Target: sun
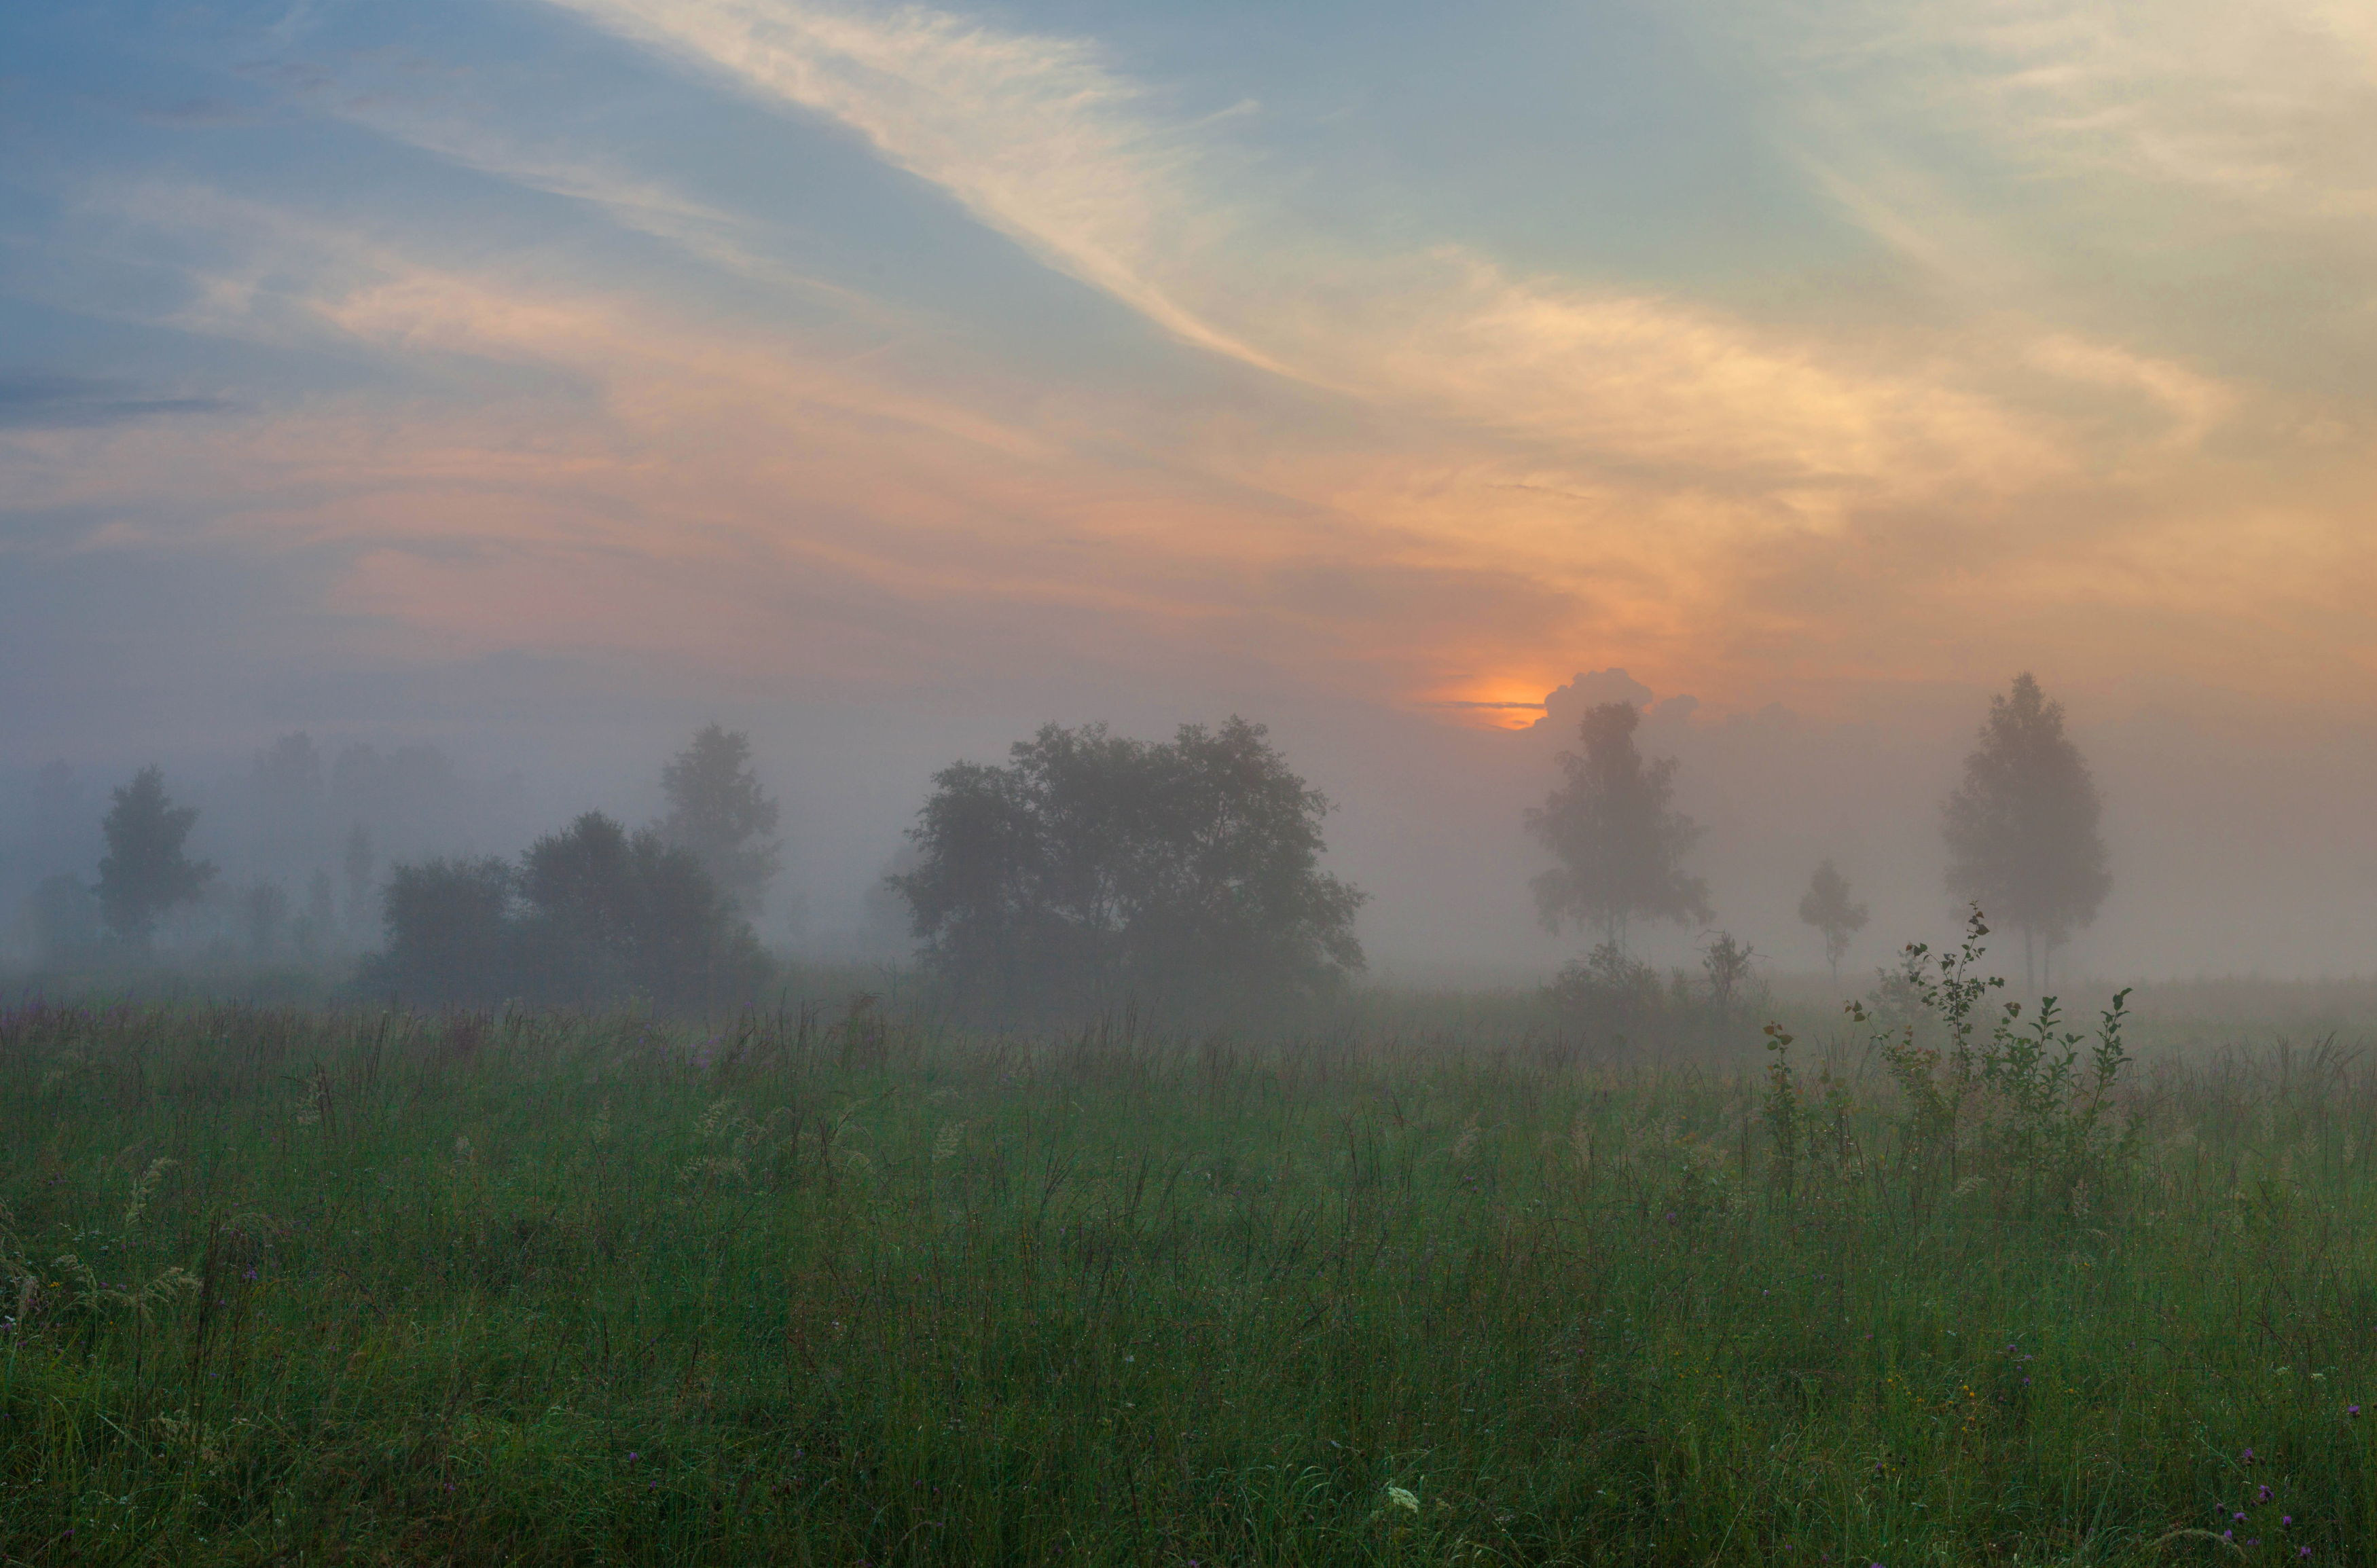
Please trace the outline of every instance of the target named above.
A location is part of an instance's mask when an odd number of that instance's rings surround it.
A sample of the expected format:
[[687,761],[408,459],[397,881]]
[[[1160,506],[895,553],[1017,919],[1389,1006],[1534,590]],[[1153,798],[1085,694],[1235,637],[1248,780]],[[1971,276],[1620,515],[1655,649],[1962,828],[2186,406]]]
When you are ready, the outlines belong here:
[[1541,686],[1514,680],[1469,681],[1415,698],[1415,704],[1466,727],[1516,730],[1527,729],[1542,717],[1546,710]]

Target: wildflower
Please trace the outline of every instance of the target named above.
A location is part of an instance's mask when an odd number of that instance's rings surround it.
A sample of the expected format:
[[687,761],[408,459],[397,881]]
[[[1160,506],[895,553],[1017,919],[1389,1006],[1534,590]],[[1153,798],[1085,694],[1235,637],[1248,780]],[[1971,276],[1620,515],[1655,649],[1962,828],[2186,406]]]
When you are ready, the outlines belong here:
[[1400,1486],[1390,1485],[1384,1490],[1388,1506],[1415,1514],[1420,1513],[1419,1502],[1415,1493]]
[[2266,1503],[2272,1501],[2274,1495],[2271,1487],[2265,1483],[2260,1486],[2257,1502]]
[[2360,1407],[2358,1404],[2348,1406],[2347,1413],[2347,1418],[2356,1419],[2359,1417],[2361,1412]]

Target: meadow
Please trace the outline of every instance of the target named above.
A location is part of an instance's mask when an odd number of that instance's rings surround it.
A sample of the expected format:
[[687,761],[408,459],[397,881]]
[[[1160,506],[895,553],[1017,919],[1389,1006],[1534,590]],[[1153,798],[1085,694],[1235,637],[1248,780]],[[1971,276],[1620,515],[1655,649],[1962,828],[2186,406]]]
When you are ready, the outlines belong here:
[[1022,1038],[920,1024],[865,998],[694,1028],[645,1018],[235,1004],[19,1005],[0,1017],[0,1560],[11,1563],[1624,1563],[2323,1562],[2377,1559],[2377,1061],[2338,1041],[2127,1053],[2120,1030],[2044,1031],[1944,968],[1919,1011],[1762,1037],[1748,1017],[1735,1055],[1658,1060],[1561,1041],[1357,1029],[1268,1043],[1103,1027]]

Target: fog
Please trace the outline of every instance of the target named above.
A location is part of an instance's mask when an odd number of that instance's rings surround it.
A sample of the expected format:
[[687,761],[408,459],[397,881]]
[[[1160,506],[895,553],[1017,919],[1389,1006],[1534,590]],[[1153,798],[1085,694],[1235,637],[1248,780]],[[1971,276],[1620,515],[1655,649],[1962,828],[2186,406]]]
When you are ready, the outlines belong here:
[[[1578,675],[1512,730],[1483,726],[1478,712],[1324,701],[1288,688],[1139,699],[1060,686],[1038,707],[1018,689],[994,701],[788,702],[639,692],[593,723],[566,691],[510,712],[483,697],[449,704],[442,724],[223,722],[214,737],[184,722],[154,738],[86,703],[51,733],[18,725],[0,763],[0,898],[12,964],[37,960],[27,901],[45,877],[94,878],[108,797],[139,765],[161,764],[171,796],[200,812],[187,849],[220,868],[205,902],[160,932],[163,958],[246,950],[239,893],[261,882],[283,890],[288,921],[273,940],[288,955],[318,872],[330,887],[336,926],[317,942],[326,953],[354,953],[380,944],[376,892],[390,864],[438,856],[512,855],[586,809],[640,825],[661,813],[660,768],[711,718],[748,733],[760,782],[782,803],[784,863],[753,924],[771,951],[800,961],[901,963],[910,952],[904,906],[885,886],[936,770],[961,760],[996,763],[1043,723],[1110,722],[1119,733],[1153,738],[1236,712],[1263,724],[1292,766],[1330,798],[1328,868],[1370,893],[1357,923],[1374,979],[1414,987],[1538,985],[1592,939],[1542,929],[1526,885],[1547,859],[1519,827],[1525,808],[1542,802],[1585,706],[1621,700],[1642,708],[1642,751],[1678,760],[1676,805],[1706,829],[1688,865],[1710,885],[1714,927],[1637,926],[1633,951],[1659,965],[1695,964],[1697,945],[1720,928],[1752,944],[1769,975],[1822,973],[1822,941],[1796,914],[1812,868],[1830,856],[1872,912],[1843,967],[1867,976],[1905,940],[1941,941],[1956,929],[1939,816],[1988,703],[1989,687],[1907,694],[1890,717],[1829,723],[1774,706],[1732,712],[1609,670]],[[2055,689],[2102,793],[2114,888],[2097,918],[2056,956],[2059,976],[2118,982],[2203,976],[2317,977],[2364,975],[2377,872],[2364,802],[2377,746],[2356,729],[2290,739],[2229,715],[2192,716],[2168,703]],[[359,907],[343,858],[357,826],[368,835],[372,895]]]

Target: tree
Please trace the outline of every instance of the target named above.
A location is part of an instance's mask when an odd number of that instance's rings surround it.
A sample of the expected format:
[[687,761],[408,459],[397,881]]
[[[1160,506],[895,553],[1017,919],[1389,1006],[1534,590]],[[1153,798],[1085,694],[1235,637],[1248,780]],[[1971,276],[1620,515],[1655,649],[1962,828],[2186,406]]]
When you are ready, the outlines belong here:
[[1756,955],[1754,948],[1738,940],[1728,932],[1720,931],[1703,946],[1703,968],[1707,978],[1711,1005],[1720,1022],[1732,1018],[1736,1000],[1751,990],[1755,976],[1753,965]]
[[1543,807],[1527,810],[1524,826],[1559,862],[1532,880],[1542,921],[1556,933],[1566,920],[1598,928],[1605,940],[1624,951],[1629,924],[1636,918],[1704,924],[1712,919],[1705,881],[1682,870],[1683,859],[1702,835],[1702,828],[1672,808],[1674,759],[1644,762],[1633,738],[1641,716],[1631,703],[1617,702],[1594,706],[1579,724],[1583,753],[1563,752],[1558,759],[1563,776]]
[[767,957],[690,851],[664,844],[655,829],[628,832],[612,818],[590,811],[561,832],[543,835],[514,866],[497,858],[394,866],[384,892],[387,952],[366,970],[366,981],[426,999],[487,1001],[512,997],[582,1006],[637,995],[669,1007],[747,998],[767,976]]
[[1217,731],[1184,724],[1170,743],[1151,744],[1112,736],[1103,724],[1069,730],[1052,724],[1012,747],[1008,767],[960,763],[934,776],[935,790],[908,835],[918,852],[915,868],[888,880],[906,899],[926,964],[945,979],[997,1003],[1108,1001],[1195,987],[1265,1000],[1325,988],[1365,964],[1352,924],[1366,894],[1320,869],[1328,800],[1290,770],[1260,726],[1234,716]]
[[99,896],[104,923],[121,940],[146,947],[159,917],[176,904],[196,901],[216,873],[212,863],[189,860],[183,848],[198,814],[196,808],[174,808],[163,790],[161,770],[152,765],[138,772],[131,784],[113,791],[113,806],[102,825],[108,849],[99,865]]
[[1829,857],[1822,861],[1798,905],[1799,919],[1822,931],[1834,986],[1838,986],[1840,964],[1855,933],[1863,928],[1869,919],[1867,904],[1851,902],[1849,885]]
[[384,987],[421,999],[447,1002],[492,999],[516,991],[517,956],[513,913],[517,896],[516,873],[501,857],[485,857],[395,865],[381,893],[387,944],[384,954],[364,973],[366,987]]
[[2032,674],[2016,676],[2007,696],[1993,697],[1975,750],[1965,760],[1963,783],[1943,804],[1943,834],[1951,856],[1946,882],[1955,896],[1977,903],[1994,921],[2012,921],[2025,932],[2025,980],[2035,991],[2043,981],[2052,950],[2092,921],[2112,885],[2099,828],[2103,808],[2092,773],[2064,730],[2064,709],[2046,699]]
[[781,868],[781,842],[771,838],[779,820],[779,805],[763,794],[751,765],[748,736],[711,723],[663,770],[663,782],[670,808],[659,830],[666,844],[692,851],[715,884],[746,917],[758,913],[765,888]]
[[525,907],[520,936],[528,988],[565,1001],[591,1001],[635,992],[664,1003],[687,1003],[756,985],[767,964],[747,926],[690,849],[667,844],[653,828],[630,832],[602,813],[588,812],[563,832],[541,837],[522,857],[517,885]]

